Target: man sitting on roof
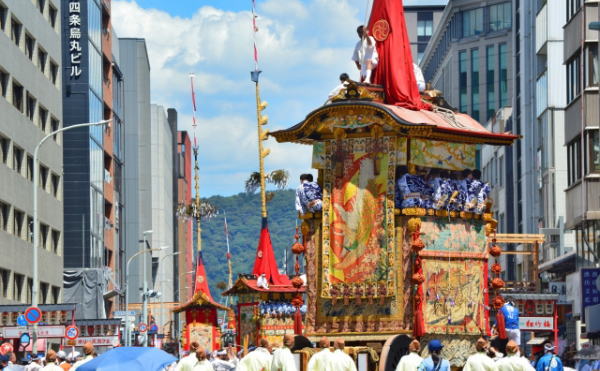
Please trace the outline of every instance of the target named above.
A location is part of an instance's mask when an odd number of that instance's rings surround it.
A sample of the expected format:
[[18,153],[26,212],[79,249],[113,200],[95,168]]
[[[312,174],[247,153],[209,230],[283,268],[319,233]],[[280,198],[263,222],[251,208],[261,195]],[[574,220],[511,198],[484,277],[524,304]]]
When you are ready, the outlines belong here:
[[360,39],[356,45],[352,58],[360,72],[360,81],[370,84],[372,71],[376,68],[379,59],[375,40],[362,25],[357,28],[357,32]]
[[340,84],[337,86],[329,93],[327,102],[324,104],[329,104],[331,103],[333,98],[337,96],[341,91],[347,87],[350,79],[349,80],[349,76],[347,73],[343,73],[339,75]]
[[322,210],[322,191],[320,186],[315,181],[314,183],[312,174],[300,174],[300,181],[301,183],[296,190],[296,199],[295,203],[296,209],[301,215],[311,212],[316,212]]

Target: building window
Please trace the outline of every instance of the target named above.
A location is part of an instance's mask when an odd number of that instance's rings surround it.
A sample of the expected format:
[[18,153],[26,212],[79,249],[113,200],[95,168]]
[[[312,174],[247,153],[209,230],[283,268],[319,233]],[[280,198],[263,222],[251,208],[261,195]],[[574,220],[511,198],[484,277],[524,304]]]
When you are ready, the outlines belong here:
[[6,203],[0,201],[0,230],[7,232],[8,230],[8,222],[9,218],[10,206]]
[[14,18],[11,18],[11,39],[15,45],[19,47],[20,45],[22,26],[22,24]]
[[8,90],[9,75],[6,71],[0,70],[0,95],[5,98]]
[[23,112],[23,102],[24,90],[22,85],[21,85],[13,79],[12,86],[12,100],[13,106],[21,112]]
[[30,34],[26,33],[25,38],[25,53],[28,58],[32,61],[33,61],[34,52],[35,48],[35,40]]
[[47,58],[47,54],[43,49],[39,48],[38,49],[38,67],[42,73],[43,74],[45,73]]
[[43,249],[46,249],[49,237],[49,226],[45,224],[41,223],[40,224],[40,242],[39,240],[40,245],[39,247]]
[[581,92],[580,71],[580,57],[578,53],[576,56],[570,59],[567,63],[567,103],[571,102],[578,97]]
[[589,173],[600,173],[600,130],[594,129],[587,131],[588,141],[587,139],[588,144],[589,158]]
[[52,300],[53,300],[52,304],[58,304],[60,301],[60,293],[61,289],[60,287],[52,286]]
[[600,68],[598,52],[598,43],[592,43],[586,46],[586,65],[585,86],[588,87],[595,86],[599,86],[600,78]]
[[24,155],[24,150],[16,146],[13,146],[13,162],[12,166],[13,170],[17,172],[17,173],[21,173]]
[[5,164],[3,165],[8,165],[8,161],[10,145],[10,141],[7,137],[0,135],[0,163]]
[[24,232],[25,232],[23,227],[25,222],[25,216],[24,212],[21,211],[16,209],[13,209],[13,235],[19,238],[25,239],[24,236]]
[[45,5],[45,0],[37,0],[37,6],[39,10],[42,14],[44,13]]
[[[59,130],[60,126],[59,120],[51,116],[51,132],[55,132],[55,131]],[[56,134],[53,136],[53,140],[58,143],[59,143],[59,140],[60,134]]]
[[466,113],[468,108],[467,107],[467,51],[460,51],[459,54],[459,110],[464,113]]
[[27,155],[27,160],[26,177],[29,181],[33,181],[33,168],[34,170],[33,162],[33,158],[31,155]]
[[572,185],[580,179],[582,175],[581,156],[581,138],[577,137],[567,145],[568,165],[568,186]]
[[56,254],[59,254],[60,240],[60,231],[55,230],[53,229],[51,233],[52,241],[51,240],[52,246],[52,252]]
[[511,3],[509,2],[499,4],[491,5],[489,8],[489,31],[491,32],[503,30],[511,28],[512,24]]
[[17,301],[21,301],[23,288],[24,280],[24,275],[14,273],[13,278],[13,300]]
[[52,61],[50,63],[50,76],[51,82],[55,85],[56,85],[58,76],[58,65]]
[[48,112],[46,109],[41,106],[40,106],[38,110],[38,123],[39,127],[42,131],[42,132],[46,133],[47,126]]
[[471,52],[471,115],[475,120],[479,121],[480,111],[480,106],[479,83],[479,49],[472,49]]
[[507,48],[507,44],[500,44],[499,47],[499,101],[500,107],[504,107],[508,106],[508,68],[507,64],[508,58]]
[[8,293],[9,283],[10,271],[4,269],[0,269],[0,291],[3,297],[8,299]]
[[49,171],[48,167],[45,166],[40,164],[39,170],[40,174],[39,184],[42,189],[46,191],[48,183],[49,175]]
[[431,37],[433,32],[433,12],[419,12],[417,15],[417,36],[423,37],[424,36]]
[[56,24],[57,17],[58,13],[57,9],[51,4],[49,6],[49,20],[52,28],[55,28]]
[[27,94],[26,103],[26,115],[32,122],[34,121],[36,104],[36,99],[32,96],[29,94]]
[[8,11],[7,7],[2,4],[0,4],[0,29],[1,31],[5,31],[6,26],[6,22]]
[[483,32],[483,8],[474,9],[462,12],[462,37],[469,37],[482,34]]
[[493,117],[496,113],[496,48],[492,45],[488,45],[485,49],[485,56],[486,66],[485,71],[486,79],[485,83],[486,87],[487,115],[486,120],[488,120]]
[[26,240],[27,242],[32,243],[33,243],[33,219],[31,216],[27,216],[26,233],[27,231]]
[[578,12],[581,7],[581,0],[567,0],[567,8],[566,6],[567,14],[567,22]]
[[60,186],[60,176],[56,174],[52,173],[54,174],[51,174],[51,185],[52,187],[51,192],[54,197],[58,199],[59,192]]

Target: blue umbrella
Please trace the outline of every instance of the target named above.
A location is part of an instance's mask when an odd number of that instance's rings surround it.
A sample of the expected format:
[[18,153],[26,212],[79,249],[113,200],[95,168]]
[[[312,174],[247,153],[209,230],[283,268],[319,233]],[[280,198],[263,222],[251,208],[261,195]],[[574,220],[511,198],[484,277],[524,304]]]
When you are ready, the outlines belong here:
[[175,357],[157,348],[149,347],[119,347],[111,350],[86,363],[78,368],[78,371],[147,371],[157,371],[161,370],[168,365],[176,361]]

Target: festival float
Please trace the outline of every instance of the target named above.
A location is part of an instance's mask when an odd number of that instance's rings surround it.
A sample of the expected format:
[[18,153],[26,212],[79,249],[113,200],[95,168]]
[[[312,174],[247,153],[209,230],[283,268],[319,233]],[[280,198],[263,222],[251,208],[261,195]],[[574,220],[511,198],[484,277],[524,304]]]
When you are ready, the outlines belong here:
[[[369,32],[375,39],[380,62],[374,72],[372,85],[350,81],[330,102],[309,113],[301,122],[287,129],[269,133],[279,142],[289,142],[313,146],[312,167],[318,171],[318,180],[323,192],[322,212],[303,214],[302,219],[303,242],[305,247],[307,311],[304,322],[304,334],[314,340],[322,336],[341,336],[350,344],[383,344],[389,337],[402,334],[418,338],[425,342],[433,338],[441,339],[445,345],[443,356],[459,367],[471,352],[478,336],[490,334],[490,302],[501,303],[501,267],[495,260],[503,251],[493,242],[497,223],[490,212],[490,199],[465,207],[452,207],[453,192],[442,203],[426,202],[421,195],[402,195],[396,185],[401,178],[411,179],[432,172],[459,172],[477,167],[476,159],[477,145],[511,145],[517,136],[507,133],[490,132],[474,119],[447,106],[439,91],[427,90],[421,95],[417,88],[401,1],[375,0],[368,25]],[[411,197],[424,200],[412,206],[404,201]]]

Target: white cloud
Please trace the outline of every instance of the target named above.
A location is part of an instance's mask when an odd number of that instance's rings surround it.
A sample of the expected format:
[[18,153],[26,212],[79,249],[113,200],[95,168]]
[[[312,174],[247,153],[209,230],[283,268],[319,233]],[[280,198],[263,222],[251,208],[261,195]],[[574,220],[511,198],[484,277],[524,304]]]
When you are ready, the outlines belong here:
[[[189,72],[197,73],[197,98],[200,114],[198,132],[200,143],[201,173],[204,195],[236,193],[243,190],[243,180],[257,168],[256,120],[255,116],[254,87],[249,78],[249,71],[253,68],[252,51],[251,12],[247,11],[232,12],[209,6],[201,7],[188,18],[176,17],[159,10],[142,8],[133,0],[114,0],[112,4],[112,20],[119,37],[140,37],[146,39],[151,68],[152,103],[177,108],[180,114],[180,129],[191,130],[189,80]],[[272,117],[267,128],[274,130],[294,125],[325,101],[327,94],[336,83],[340,72],[355,73],[350,57],[356,37],[354,29],[364,16],[364,2],[357,0],[268,0],[258,2],[258,26],[257,43],[261,67],[265,71],[261,77],[261,96],[271,104],[265,113]],[[280,144],[271,139],[266,144],[273,152],[266,160],[267,169],[285,168],[289,170],[294,183],[300,173],[310,170],[310,147],[296,144]]]

